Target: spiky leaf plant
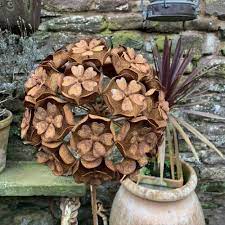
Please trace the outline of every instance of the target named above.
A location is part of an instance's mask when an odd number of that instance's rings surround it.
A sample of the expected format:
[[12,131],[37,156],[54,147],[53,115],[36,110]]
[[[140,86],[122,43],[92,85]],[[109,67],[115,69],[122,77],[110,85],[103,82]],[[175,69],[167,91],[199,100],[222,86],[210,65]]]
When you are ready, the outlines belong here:
[[[177,138],[177,132],[188,146],[198,162],[199,158],[195,148],[186,131],[190,132],[197,138],[224,158],[223,154],[218,149],[215,145],[211,142],[202,134],[188,122],[178,116],[175,112],[182,108],[180,107],[190,106],[185,100],[191,97],[192,99],[197,96],[198,97],[205,93],[199,90],[201,85],[196,87],[195,83],[205,74],[219,67],[221,65],[210,65],[210,61],[205,61],[202,65],[195,68],[188,76],[184,76],[187,67],[191,62],[193,58],[191,49],[186,52],[182,47],[182,40],[180,37],[175,48],[174,54],[172,54],[172,41],[165,37],[163,52],[161,55],[157,46],[153,48],[153,53],[156,71],[156,73],[164,91],[165,95],[165,99],[169,104],[170,112],[168,116],[168,124],[166,136],[169,149],[170,159],[173,159],[172,155],[179,150]],[[215,119],[224,120],[225,118],[208,113],[191,110],[186,110],[187,114],[193,114]],[[162,164],[164,164],[165,158],[159,157],[161,172],[161,178],[163,173]],[[173,161],[171,161],[171,173],[174,174]],[[165,151],[164,147],[161,151]],[[196,102],[192,105],[198,104]],[[162,152],[158,155],[161,156]]]

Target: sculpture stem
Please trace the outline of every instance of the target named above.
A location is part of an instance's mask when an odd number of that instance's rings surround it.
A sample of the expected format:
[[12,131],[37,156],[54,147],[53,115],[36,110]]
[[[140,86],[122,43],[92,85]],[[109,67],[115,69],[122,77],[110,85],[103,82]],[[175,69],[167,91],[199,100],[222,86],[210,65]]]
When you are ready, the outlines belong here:
[[97,210],[97,206],[96,191],[96,186],[94,185],[90,185],[91,197],[92,210],[93,220],[93,225],[98,225],[98,221]]

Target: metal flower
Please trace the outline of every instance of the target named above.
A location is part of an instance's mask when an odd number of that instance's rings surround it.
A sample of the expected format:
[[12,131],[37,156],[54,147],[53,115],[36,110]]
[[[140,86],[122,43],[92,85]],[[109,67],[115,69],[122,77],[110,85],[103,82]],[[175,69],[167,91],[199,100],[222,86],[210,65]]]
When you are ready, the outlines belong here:
[[159,97],[158,108],[160,115],[163,119],[164,120],[166,121],[168,118],[168,114],[170,109],[169,106],[169,102],[165,101],[165,93],[162,91],[159,92]]
[[113,49],[111,52],[111,60],[114,67],[116,71],[119,75],[126,73],[130,74],[133,78],[134,79],[139,81],[146,77],[152,79],[154,78],[154,71],[153,67],[148,64],[147,60],[140,54],[136,54],[133,48],[125,48],[121,47],[119,48]]
[[81,165],[77,171],[74,175],[75,182],[79,183],[83,183],[91,185],[96,185],[96,186],[100,185],[104,182],[112,180],[115,176],[114,172],[106,167],[106,166],[102,164],[98,167],[93,169],[88,169]]
[[44,99],[39,102],[38,103],[37,107],[34,113],[33,125],[37,132],[37,134],[41,136],[42,142],[54,142],[58,141],[62,139],[64,135],[70,131],[74,125],[74,120],[72,112],[69,106],[62,100],[55,97],[49,97],[45,99]]
[[123,155],[138,162],[140,166],[143,166],[147,164],[149,159],[150,154],[154,155],[156,153],[157,149],[158,140],[161,134],[160,131],[157,131],[155,125],[150,122],[145,116],[141,116],[133,119],[129,122],[125,122],[121,128],[116,139],[117,139],[117,142],[121,145],[122,149]]
[[150,65],[148,64],[146,59],[140,54],[136,54],[134,49],[128,47],[127,50],[127,52],[123,52],[123,56],[126,61],[130,63],[131,68],[143,73],[148,73],[150,70]]
[[46,70],[42,67],[38,67],[34,72],[28,79],[25,83],[25,88],[27,92],[27,95],[31,96],[35,96],[37,93],[45,83],[47,79],[48,76]]
[[91,56],[95,53],[93,52],[99,52],[103,50],[105,46],[106,45],[102,44],[102,42],[101,40],[93,39],[88,43],[86,40],[82,40],[74,45],[76,46],[72,48],[72,52],[76,54],[77,53],[82,55],[83,56]]
[[[75,174],[79,166],[79,161],[76,160],[71,154],[66,146],[67,145],[62,144],[61,146],[57,148],[52,151],[45,147],[42,147],[36,155],[37,159],[37,162],[43,164],[47,164],[54,174],[58,176],[65,175],[67,175],[66,176]],[[59,155],[58,153],[59,151]]]
[[110,129],[110,120],[106,118],[101,117],[92,115],[88,115],[77,125],[73,131],[73,133],[70,144],[73,150],[75,149],[80,158],[81,163],[85,168],[89,169],[98,167],[102,162],[103,157],[105,156],[107,152],[111,147],[113,143],[113,136]]
[[24,114],[21,125],[21,138],[24,139],[26,135],[29,128],[30,128],[31,118],[31,110],[28,108],[26,108]]
[[56,105],[53,104],[49,102],[47,105],[47,110],[41,107],[38,107],[34,116],[37,121],[34,125],[37,130],[37,132],[39,135],[43,135],[45,139],[52,139],[55,137],[57,127],[59,130],[62,126],[62,124],[63,116],[59,114]]
[[114,80],[113,79],[111,83],[108,87],[106,91],[106,96],[111,107],[112,109],[113,107],[114,114],[120,114],[128,116],[136,116],[146,108],[146,104],[145,97],[142,93],[143,91],[143,86],[138,82],[134,80],[132,80],[128,83],[126,79],[123,77]]
[[80,65],[76,66],[72,66],[71,69],[71,74],[67,76],[64,77],[62,81],[62,92],[66,97],[71,98],[77,101],[78,103],[80,98],[89,96],[94,93],[98,91],[98,86],[100,77],[98,73],[95,71],[93,67],[89,67],[85,69],[83,65]]
[[104,40],[102,39],[87,39],[85,40],[81,40],[80,42],[67,46],[67,48],[71,55],[71,58],[75,60],[77,63],[81,63],[80,64],[89,59],[89,60],[92,59],[95,63],[99,65],[103,65],[105,61],[108,56],[108,49]]
[[35,105],[37,100],[50,95],[56,95],[59,85],[60,81],[62,78],[62,74],[51,69],[44,68],[43,66],[38,66],[28,79],[25,84],[25,90],[27,94],[25,98],[25,105]]

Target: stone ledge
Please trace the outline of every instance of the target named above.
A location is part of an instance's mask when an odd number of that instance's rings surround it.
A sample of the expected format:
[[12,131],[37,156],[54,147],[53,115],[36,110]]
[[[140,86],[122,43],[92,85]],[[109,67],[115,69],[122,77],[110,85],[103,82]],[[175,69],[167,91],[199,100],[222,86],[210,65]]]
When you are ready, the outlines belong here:
[[62,177],[54,176],[48,167],[43,165],[38,164],[32,161],[23,161],[15,162],[11,161],[7,162],[7,166],[5,170],[0,174],[0,196],[84,196],[86,191],[85,185],[81,184],[75,184],[73,177]]

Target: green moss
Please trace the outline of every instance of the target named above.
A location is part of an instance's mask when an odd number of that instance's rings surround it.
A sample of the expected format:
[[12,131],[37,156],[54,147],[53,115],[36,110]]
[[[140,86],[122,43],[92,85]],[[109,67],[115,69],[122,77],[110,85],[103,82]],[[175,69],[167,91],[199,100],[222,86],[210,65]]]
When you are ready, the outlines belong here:
[[117,23],[114,21],[110,21],[108,25],[108,29],[111,30],[120,30],[121,29],[121,25]]
[[142,35],[140,33],[132,31],[120,31],[113,34],[112,41],[113,47],[119,47],[117,46],[122,45],[127,47],[131,47],[135,49],[139,50],[143,47],[144,43],[144,39]]
[[102,19],[100,30],[103,31],[107,30],[108,28],[108,22],[104,17],[103,20]]
[[[158,36],[157,35],[155,39],[155,43],[158,47],[160,52],[161,51],[162,53],[164,46],[165,35],[159,35]],[[172,40],[176,37],[173,35],[167,35],[168,38]]]
[[203,183],[198,185],[198,190],[202,192],[209,192],[224,193],[225,189],[225,184],[224,182],[216,181],[218,182],[213,182]]
[[202,204],[203,209],[214,209],[218,207],[218,205],[214,203],[210,202],[205,203],[207,202],[203,203]]

